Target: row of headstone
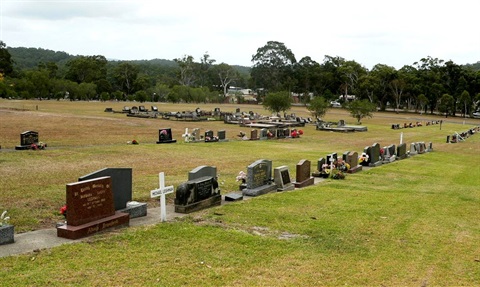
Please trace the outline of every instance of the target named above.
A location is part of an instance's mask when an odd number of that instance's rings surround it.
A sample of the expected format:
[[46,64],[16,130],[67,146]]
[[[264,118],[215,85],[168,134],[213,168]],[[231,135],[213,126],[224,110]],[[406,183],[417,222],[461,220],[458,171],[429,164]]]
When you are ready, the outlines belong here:
[[458,143],[458,142],[466,140],[468,138],[478,132],[480,132],[480,126],[476,126],[478,127],[474,127],[466,131],[460,133],[456,132],[454,134],[450,135],[447,136],[446,142],[449,143]]
[[406,121],[403,125],[397,124],[392,124],[391,128],[393,129],[412,128],[416,127],[420,127],[424,125],[427,126],[439,124],[441,125],[443,122],[443,120],[436,120],[432,121],[427,121],[424,123],[418,121],[414,123],[415,122],[406,123]]
[[226,137],[226,132],[225,130],[221,130],[217,131],[217,135],[214,135],[214,131],[210,130],[205,131],[204,135],[200,135],[200,129],[198,128],[194,128],[191,133],[189,133],[189,129],[187,128],[186,127],[185,132],[182,136],[183,137],[185,142],[187,143],[208,142],[217,142],[228,141]]
[[303,134],[303,130],[292,129],[286,128],[282,128],[272,129],[263,128],[259,130],[257,129],[252,129],[250,132],[250,137],[248,137],[246,133],[242,132],[239,133],[238,137],[244,140],[264,140],[271,139],[298,138]]

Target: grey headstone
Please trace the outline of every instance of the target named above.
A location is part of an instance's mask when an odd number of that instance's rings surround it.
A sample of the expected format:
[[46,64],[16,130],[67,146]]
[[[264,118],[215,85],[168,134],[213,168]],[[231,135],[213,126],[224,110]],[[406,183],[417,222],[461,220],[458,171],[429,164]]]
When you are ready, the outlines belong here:
[[403,143],[397,146],[397,159],[404,159],[408,156],[407,155],[406,143]]
[[199,166],[189,172],[188,176],[188,180],[194,180],[203,177],[208,176],[214,178],[218,177],[217,176],[217,170],[215,166]]
[[115,210],[120,210],[126,208],[127,202],[132,201],[132,168],[106,168],[80,177],[79,176],[78,181],[82,181],[97,178],[106,176],[110,176],[112,181],[112,188]]
[[254,162],[247,167],[247,176],[246,183],[247,187],[242,191],[244,195],[251,196],[255,196],[260,195],[276,190],[276,185],[272,183],[272,161],[263,159]]
[[277,190],[279,191],[283,191],[292,190],[295,188],[291,180],[289,171],[287,166],[281,166],[274,169],[274,181],[277,186]]

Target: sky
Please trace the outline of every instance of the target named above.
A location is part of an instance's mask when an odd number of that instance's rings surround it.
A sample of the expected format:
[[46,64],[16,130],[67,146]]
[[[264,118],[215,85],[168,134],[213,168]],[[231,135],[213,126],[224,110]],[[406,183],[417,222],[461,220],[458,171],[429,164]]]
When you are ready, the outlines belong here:
[[297,61],[307,56],[321,64],[327,55],[356,61],[369,70],[376,64],[385,64],[399,69],[405,65],[410,65],[428,56],[460,64],[480,62],[480,0],[402,0],[344,0],[340,1],[302,0],[289,1],[253,0],[230,1],[226,0],[155,0],[114,1],[72,0],[42,1],[0,0],[0,39],[9,47],[39,48],[65,52],[72,55],[104,55],[107,59],[126,60],[175,59],[190,55],[198,62],[203,55],[207,54],[219,64],[252,66],[252,56],[269,41],[279,41],[293,52]]

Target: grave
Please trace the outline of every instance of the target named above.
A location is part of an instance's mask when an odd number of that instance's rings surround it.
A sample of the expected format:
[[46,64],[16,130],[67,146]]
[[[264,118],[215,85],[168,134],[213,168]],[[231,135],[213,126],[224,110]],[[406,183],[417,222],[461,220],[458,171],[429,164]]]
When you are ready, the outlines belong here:
[[124,212],[130,214],[130,218],[134,218],[148,215],[147,214],[147,204],[143,203],[127,204],[132,201],[132,168],[105,168],[83,176],[79,177],[78,181],[90,180],[91,179],[108,176],[110,177],[112,182],[111,187],[113,194],[114,206],[116,211]]
[[429,143],[426,149],[426,152],[430,152],[433,151],[433,146],[432,142],[429,142]]
[[325,158],[321,157],[317,162],[317,170],[311,174],[313,175],[311,176],[318,177],[326,178],[330,175],[327,173],[325,168],[327,167]]
[[182,213],[189,213],[221,204],[221,196],[218,184],[216,167],[210,166],[200,166],[189,172],[189,173],[187,182],[182,183],[177,187],[175,201],[175,212]]
[[421,154],[425,153],[426,151],[426,147],[425,142],[419,142],[418,145],[418,153]]
[[396,149],[395,145],[392,144],[392,145],[385,147],[383,149],[382,163],[390,163],[396,160]]
[[15,146],[15,149],[18,150],[39,149],[44,149],[47,145],[43,143],[40,143],[39,140],[38,132],[34,131],[26,131],[20,134],[20,145]]
[[382,164],[380,150],[380,146],[378,143],[374,143],[370,148],[367,148],[363,151],[368,155],[369,159],[369,166],[372,167],[376,167],[381,165]]
[[363,167],[361,166],[363,165],[359,165],[358,160],[358,153],[353,151],[354,152],[349,152],[346,157],[345,162],[349,164],[350,166],[349,171],[348,169],[347,173],[355,173],[361,171]]
[[206,132],[205,130],[204,137],[204,141],[207,142],[218,142],[218,137],[214,136],[214,134],[212,130],[207,130]]
[[311,163],[309,160],[303,159],[297,163],[296,168],[296,182],[295,180],[294,185],[296,188],[300,188],[315,184],[314,183],[314,177],[310,176],[311,171]]
[[397,146],[397,151],[396,155],[397,155],[396,159],[400,159],[399,160],[407,158],[407,156],[406,143],[402,143]]
[[155,143],[159,144],[168,143],[175,143],[176,141],[177,140],[173,139],[172,132],[170,128],[166,128],[164,129],[160,129],[159,132],[159,140]]
[[410,155],[417,155],[418,153],[418,148],[419,150],[418,143],[411,143],[410,148],[409,156]]
[[258,134],[258,130],[256,129],[252,129],[250,133],[250,140],[259,140]]
[[129,214],[121,212],[115,211],[112,188],[112,181],[110,177],[102,177],[71,183],[66,185],[66,202],[68,209],[66,219],[68,224],[57,226],[57,236],[70,239],[76,239],[92,235],[109,229],[129,226]]
[[242,190],[243,195],[248,196],[257,196],[265,194],[277,190],[277,186],[273,183],[272,174],[272,161],[263,159],[254,162],[247,167],[247,176],[246,183],[247,187]]
[[260,135],[259,139],[261,140],[265,140],[268,139],[268,130],[266,128],[262,128],[260,131]]
[[218,141],[223,142],[228,141],[228,139],[226,137],[226,131],[224,130],[219,130],[218,132],[217,130],[217,135]]
[[294,190],[295,188],[294,184],[291,181],[289,171],[287,166],[281,166],[274,169],[274,181],[277,186],[277,191],[283,191]]

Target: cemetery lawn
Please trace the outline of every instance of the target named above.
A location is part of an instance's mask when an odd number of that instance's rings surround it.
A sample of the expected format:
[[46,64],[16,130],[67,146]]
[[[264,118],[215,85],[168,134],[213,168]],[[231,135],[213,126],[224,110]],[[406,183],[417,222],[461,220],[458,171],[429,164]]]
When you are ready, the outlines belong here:
[[[158,186],[158,172],[165,171],[166,185],[177,185],[186,180],[189,171],[200,165],[217,166],[222,194],[238,190],[237,173],[258,159],[272,159],[274,168],[286,164],[295,179],[295,164],[302,159],[310,159],[314,171],[317,159],[333,152],[361,151],[376,142],[383,146],[398,144],[401,131],[406,145],[418,141],[433,142],[434,151],[350,175],[344,180],[326,180],[320,184],[288,192],[274,193],[197,212],[175,220],[150,226],[132,227],[90,237],[83,241],[23,255],[0,258],[0,286],[340,286],[476,286],[480,280],[480,134],[475,134],[462,143],[445,144],[446,136],[480,124],[480,120],[455,118],[415,114],[375,113],[373,118],[362,120],[369,132],[343,133],[316,131],[314,125],[306,125],[302,138],[270,141],[238,141],[236,134],[250,129],[217,121],[201,122],[132,118],[120,113],[104,113],[106,106],[120,111],[125,103],[34,101],[11,101],[0,99],[0,212],[7,210],[17,233],[51,227],[63,218],[57,213],[65,200],[65,184],[77,181],[78,177],[106,167],[131,167],[133,171],[133,199],[157,207],[159,199],[150,199],[150,191]],[[226,131],[229,142],[185,144],[181,136],[186,127]],[[218,106],[223,111],[233,112],[236,107],[267,114],[260,105],[157,105],[160,111],[192,110],[198,107],[208,111]],[[39,131],[39,140],[47,143],[47,149],[40,151],[15,151],[14,146],[19,144],[20,133],[28,130]],[[444,124],[397,130],[391,130],[391,124],[444,119]],[[171,127],[177,144],[157,145],[158,129]],[[356,122],[343,109],[331,109],[323,119],[330,121],[345,119],[348,124]],[[293,107],[291,111],[300,116],[309,117],[305,107]],[[135,138],[140,145],[126,144]],[[173,195],[169,195],[169,204],[173,203]]]

